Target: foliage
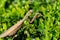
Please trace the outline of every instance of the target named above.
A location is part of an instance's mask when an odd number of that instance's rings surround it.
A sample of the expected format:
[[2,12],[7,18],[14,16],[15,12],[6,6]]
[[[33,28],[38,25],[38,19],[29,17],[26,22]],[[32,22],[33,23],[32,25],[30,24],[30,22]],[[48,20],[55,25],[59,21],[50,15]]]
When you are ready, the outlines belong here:
[[[29,24],[28,19],[24,21],[23,25],[22,26],[19,30],[16,35],[19,35],[13,39],[16,40],[20,40],[18,39],[25,40],[60,40],[60,0],[0,0],[0,34],[5,31],[9,28],[16,23],[17,23],[17,21],[21,20],[24,16],[27,11],[31,9],[35,12],[30,16],[31,19],[36,13],[36,12],[40,12],[43,16],[44,17],[41,17],[35,20],[33,24]],[[1,40],[12,40],[12,37],[8,37],[0,39]]]

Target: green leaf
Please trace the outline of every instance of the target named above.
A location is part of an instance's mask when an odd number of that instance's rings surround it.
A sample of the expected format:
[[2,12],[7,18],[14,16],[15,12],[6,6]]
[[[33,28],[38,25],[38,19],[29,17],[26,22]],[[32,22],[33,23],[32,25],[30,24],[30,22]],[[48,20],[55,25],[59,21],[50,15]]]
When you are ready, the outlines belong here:
[[1,24],[3,25],[3,29],[6,30],[7,30],[7,26],[6,23]]

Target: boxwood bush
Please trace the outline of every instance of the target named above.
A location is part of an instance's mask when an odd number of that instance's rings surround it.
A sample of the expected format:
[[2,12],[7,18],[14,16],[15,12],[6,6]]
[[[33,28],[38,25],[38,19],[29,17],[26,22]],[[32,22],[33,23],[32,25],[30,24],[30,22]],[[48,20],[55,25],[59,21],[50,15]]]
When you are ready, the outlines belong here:
[[[16,35],[18,36],[16,38],[15,36],[13,40],[60,40],[60,0],[0,0],[0,34],[7,30],[8,29],[13,25],[17,23],[17,21],[21,20],[30,9],[32,9],[34,11],[33,14],[30,15],[30,18],[34,18],[32,17],[38,12],[42,14],[43,16],[39,18],[38,17],[35,21],[34,19],[34,22],[31,24],[30,25],[28,19],[24,21],[24,22],[21,28],[17,31]],[[3,38],[0,38],[0,40],[12,40],[12,38],[13,37],[7,37]]]

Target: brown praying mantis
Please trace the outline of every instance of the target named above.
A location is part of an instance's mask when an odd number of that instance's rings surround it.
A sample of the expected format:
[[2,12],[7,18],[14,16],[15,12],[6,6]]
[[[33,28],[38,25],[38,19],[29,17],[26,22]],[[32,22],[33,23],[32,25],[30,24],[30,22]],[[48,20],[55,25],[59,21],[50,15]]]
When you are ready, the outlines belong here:
[[[19,29],[19,27],[20,29],[23,23],[29,16],[33,11],[34,10],[29,10],[26,14],[23,19],[19,21],[14,25],[6,31],[0,35],[0,38],[3,38],[7,36],[11,36],[15,34]],[[32,19],[30,22],[31,24],[36,18],[40,16],[39,13],[37,13]],[[39,15],[39,16],[38,16],[38,15]]]

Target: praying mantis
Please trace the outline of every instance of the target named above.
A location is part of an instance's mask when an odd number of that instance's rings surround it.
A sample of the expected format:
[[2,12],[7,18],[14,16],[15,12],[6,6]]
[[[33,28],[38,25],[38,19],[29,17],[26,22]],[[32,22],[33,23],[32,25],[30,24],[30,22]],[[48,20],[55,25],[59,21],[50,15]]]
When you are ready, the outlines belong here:
[[[30,15],[33,11],[34,10],[29,10],[26,14],[23,19],[19,21],[14,25],[6,31],[0,35],[0,38],[4,38],[5,37],[14,35],[19,29],[19,27],[20,29],[23,23]],[[38,12],[32,19],[30,22],[31,23],[38,17],[40,16]]]

